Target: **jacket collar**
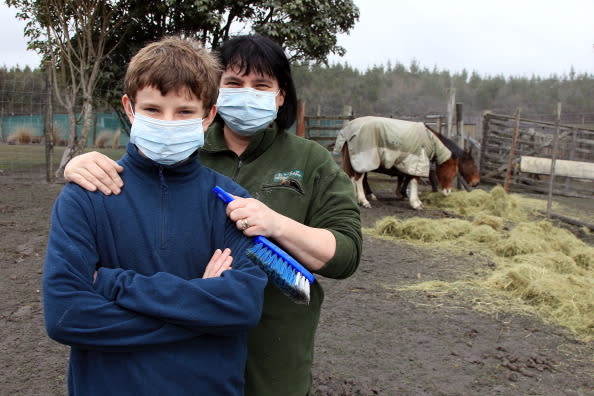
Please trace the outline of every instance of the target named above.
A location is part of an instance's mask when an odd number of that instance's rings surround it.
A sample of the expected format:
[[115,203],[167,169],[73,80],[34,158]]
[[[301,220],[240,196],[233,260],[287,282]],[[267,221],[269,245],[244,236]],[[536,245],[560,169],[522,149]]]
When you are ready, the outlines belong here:
[[184,177],[189,176],[195,172],[198,168],[202,166],[198,160],[198,150],[184,161],[173,165],[166,165],[160,164],[140,154],[136,146],[132,143],[128,143],[126,148],[127,158],[130,163],[144,172],[157,172],[161,170],[169,175],[173,177]]
[[[285,132],[278,129],[275,122],[271,128],[262,129],[257,132],[253,136],[245,151],[238,158],[245,159],[258,157],[268,149],[273,143],[277,135]],[[205,144],[201,150],[205,152],[212,153],[227,151],[230,151],[224,139],[223,122],[217,121],[210,126],[205,134]]]

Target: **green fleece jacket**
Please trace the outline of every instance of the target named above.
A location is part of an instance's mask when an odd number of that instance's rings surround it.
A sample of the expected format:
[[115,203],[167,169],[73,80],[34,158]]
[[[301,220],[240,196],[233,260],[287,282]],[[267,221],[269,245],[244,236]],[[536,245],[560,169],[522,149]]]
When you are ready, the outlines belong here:
[[[274,128],[258,131],[240,157],[230,150],[224,141],[222,123],[214,123],[206,133],[205,144],[200,153],[201,163],[232,178],[259,200],[275,211],[311,227],[329,229],[337,239],[336,255],[316,274],[335,279],[345,278],[353,274],[358,266],[361,254],[362,240],[359,208],[356,202],[351,181],[338,166],[328,151],[317,143]],[[323,299],[323,289],[316,280],[311,288],[311,301],[309,305],[295,304],[270,284],[266,287],[263,314],[259,325],[249,333],[248,355],[245,396],[306,396],[311,389],[311,367],[313,359],[314,338]]]

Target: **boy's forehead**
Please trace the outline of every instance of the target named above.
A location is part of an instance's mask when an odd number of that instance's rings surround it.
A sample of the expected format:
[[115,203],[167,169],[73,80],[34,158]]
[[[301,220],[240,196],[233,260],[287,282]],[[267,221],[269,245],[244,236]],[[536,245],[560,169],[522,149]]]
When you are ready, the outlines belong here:
[[201,103],[200,97],[198,99],[189,87],[180,87],[176,89],[173,89],[164,94],[160,89],[152,85],[148,85],[139,89],[136,94],[136,98],[139,102],[144,100],[149,101],[156,100],[164,98],[169,98],[167,99],[175,98],[179,100],[183,100],[189,102],[197,102]]

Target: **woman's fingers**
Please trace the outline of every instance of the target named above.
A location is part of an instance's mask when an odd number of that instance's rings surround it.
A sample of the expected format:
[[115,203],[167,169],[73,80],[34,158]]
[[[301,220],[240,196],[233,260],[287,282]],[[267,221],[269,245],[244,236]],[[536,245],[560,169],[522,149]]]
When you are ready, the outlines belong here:
[[120,193],[123,182],[119,175],[124,169],[112,159],[98,152],[90,152],[75,157],[65,166],[64,175],[66,179],[73,182],[90,191],[94,191],[98,189],[103,193],[107,195]]

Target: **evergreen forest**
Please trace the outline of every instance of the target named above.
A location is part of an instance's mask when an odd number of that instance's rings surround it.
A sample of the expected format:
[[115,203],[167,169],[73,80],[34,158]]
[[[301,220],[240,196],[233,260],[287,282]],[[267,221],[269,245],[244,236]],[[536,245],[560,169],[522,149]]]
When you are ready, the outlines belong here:
[[455,88],[455,102],[462,103],[466,121],[474,121],[484,111],[491,111],[498,114],[513,115],[517,108],[521,108],[522,117],[540,120],[554,120],[558,101],[562,103],[562,119],[569,123],[594,123],[594,75],[571,73],[567,76],[531,77],[482,76],[475,72],[452,73],[434,68],[430,70],[414,62],[408,67],[400,63],[374,67],[362,72],[347,65],[337,64],[329,66],[299,64],[293,71],[300,99],[306,101],[306,114],[311,115],[342,115],[344,106],[351,106],[355,116],[374,115],[402,118],[421,118],[427,115],[442,115],[446,113],[449,88]]
[[[511,115],[520,107],[524,118],[548,121],[555,120],[557,103],[562,102],[562,122],[594,124],[594,74],[580,74],[522,77],[482,76],[475,72],[469,73],[465,71],[454,73],[434,68],[430,70],[414,62],[408,67],[400,63],[374,67],[362,72],[345,64],[326,65],[299,63],[292,68],[299,99],[306,103],[306,115],[334,116],[344,114],[344,106],[351,106],[354,116],[375,115],[399,118],[421,118],[427,115],[442,115],[446,112],[449,89],[455,88],[455,102],[463,104],[465,122],[475,122],[483,111],[491,111],[498,114]],[[45,74],[40,70],[0,67],[0,116],[38,114],[44,112],[49,97],[46,93]],[[95,101],[100,111],[111,111],[98,89]],[[54,103],[54,112],[60,112],[60,106]]]

